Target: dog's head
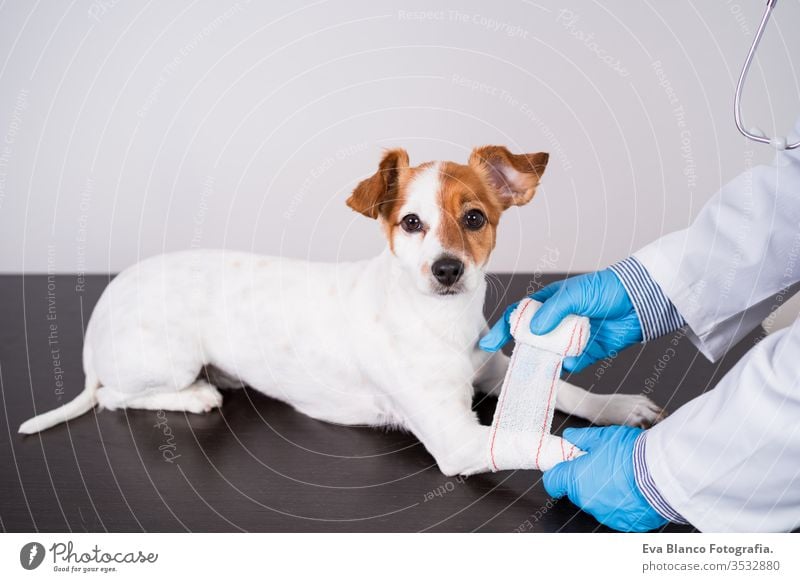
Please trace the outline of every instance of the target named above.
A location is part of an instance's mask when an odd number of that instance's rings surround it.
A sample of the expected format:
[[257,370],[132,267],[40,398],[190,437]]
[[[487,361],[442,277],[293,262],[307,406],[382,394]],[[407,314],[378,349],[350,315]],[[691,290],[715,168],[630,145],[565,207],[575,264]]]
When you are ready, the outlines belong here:
[[386,151],[375,174],[359,183],[346,203],[353,209],[382,223],[391,250],[423,293],[438,295],[453,295],[474,290],[483,277],[485,267],[496,240],[496,231],[501,213],[509,207],[525,204],[533,198],[550,156],[546,153],[514,155],[503,146],[484,146],[473,150],[466,165],[450,162],[428,162],[412,167],[407,153],[403,148]]

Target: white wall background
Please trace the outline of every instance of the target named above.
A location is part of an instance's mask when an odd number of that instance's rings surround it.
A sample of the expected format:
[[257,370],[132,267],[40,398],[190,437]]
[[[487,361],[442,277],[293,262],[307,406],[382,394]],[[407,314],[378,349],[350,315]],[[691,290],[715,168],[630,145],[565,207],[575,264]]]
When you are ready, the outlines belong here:
[[[11,0],[0,6],[0,272],[118,272],[143,256],[190,247],[224,247],[323,260],[362,258],[377,253],[383,244],[377,225],[345,208],[344,201],[355,182],[374,171],[382,147],[406,146],[414,163],[436,158],[465,161],[472,146],[498,142],[518,151],[550,151],[553,157],[540,193],[529,206],[507,213],[491,265],[494,270],[590,270],[620,258],[660,234],[686,225],[711,193],[749,164],[771,160],[769,149],[747,144],[732,125],[732,100],[736,77],[764,4],[758,0],[551,2],[458,0],[269,2],[82,0],[72,2]],[[800,110],[798,75],[800,1],[781,1],[746,92],[745,118],[770,132],[786,133]]]

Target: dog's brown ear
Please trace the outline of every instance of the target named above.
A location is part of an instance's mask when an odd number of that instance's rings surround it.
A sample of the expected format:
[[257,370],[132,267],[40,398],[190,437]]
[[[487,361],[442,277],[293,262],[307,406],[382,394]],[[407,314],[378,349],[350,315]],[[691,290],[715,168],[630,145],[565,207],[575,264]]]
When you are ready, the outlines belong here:
[[533,197],[546,167],[549,157],[548,153],[521,154],[517,155],[510,153],[508,149],[502,146],[490,146],[475,148],[472,152],[469,159],[469,164],[483,174],[491,186],[496,190],[500,204],[505,209],[515,205],[522,205],[528,203]]
[[374,219],[380,216],[388,216],[392,203],[398,198],[398,179],[401,170],[409,167],[409,158],[405,149],[397,148],[385,151],[376,173],[370,177],[360,182],[347,200],[347,205],[354,210]]

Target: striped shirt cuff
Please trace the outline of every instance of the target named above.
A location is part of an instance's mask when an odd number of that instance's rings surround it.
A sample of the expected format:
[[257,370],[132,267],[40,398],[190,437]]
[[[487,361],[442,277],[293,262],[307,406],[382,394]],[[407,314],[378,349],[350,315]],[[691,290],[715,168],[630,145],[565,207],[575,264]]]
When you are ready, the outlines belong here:
[[672,522],[680,524],[688,524],[681,514],[676,511],[663,497],[656,486],[647,468],[645,457],[645,450],[647,433],[643,432],[635,441],[633,454],[634,464],[634,474],[636,483],[645,498],[655,511],[664,518]]
[[644,340],[648,341],[669,333],[687,324],[675,307],[638,259],[632,256],[608,267],[617,275],[631,299],[640,322]]

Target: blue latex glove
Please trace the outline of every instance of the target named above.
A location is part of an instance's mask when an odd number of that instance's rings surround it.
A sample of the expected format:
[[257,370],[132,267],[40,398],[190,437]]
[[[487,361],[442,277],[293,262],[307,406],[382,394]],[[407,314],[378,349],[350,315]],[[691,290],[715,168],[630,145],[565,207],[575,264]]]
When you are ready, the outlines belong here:
[[643,429],[623,426],[610,426],[578,429],[570,428],[564,430],[563,437],[588,453],[574,460],[560,463],[544,473],[543,482],[548,494],[557,498],[567,495],[571,502],[590,514],[601,523],[616,530],[628,532],[640,532],[649,531],[665,525],[668,521],[657,513],[645,498],[635,482],[633,462],[634,443]]
[[[576,276],[551,284],[531,295],[532,299],[542,302],[542,306],[532,318],[530,324],[531,332],[538,335],[546,334],[554,329],[567,314],[583,315],[590,319],[590,338],[586,349],[579,357],[565,357],[563,368],[569,372],[577,372],[589,365],[608,356],[614,357],[620,350],[643,340],[641,325],[630,298],[618,277],[609,268],[601,271]],[[479,342],[480,349],[491,352],[497,351],[511,338],[509,320],[510,315],[516,307],[516,303],[507,308],[503,316]]]

